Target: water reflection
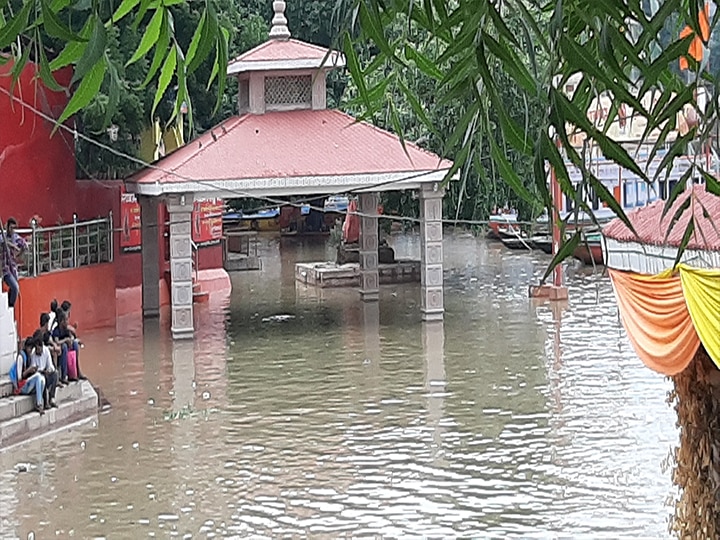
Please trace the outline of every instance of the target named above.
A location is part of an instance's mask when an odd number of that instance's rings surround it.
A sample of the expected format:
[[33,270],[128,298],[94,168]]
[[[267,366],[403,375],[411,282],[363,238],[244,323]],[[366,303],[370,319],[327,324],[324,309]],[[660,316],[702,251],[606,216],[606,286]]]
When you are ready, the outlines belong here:
[[[0,537],[23,537],[32,529],[39,539],[57,536],[135,538],[150,536],[206,537],[361,536],[386,537],[577,538],[666,537],[664,501],[672,487],[659,466],[676,438],[672,412],[663,401],[669,384],[642,367],[622,335],[608,280],[578,271],[569,275],[570,301],[565,307],[528,301],[526,285],[544,269],[546,257],[512,252],[469,235],[458,234],[446,240],[446,320],[442,323],[421,323],[417,285],[383,287],[379,303],[362,303],[355,289],[323,290],[294,286],[294,262],[326,258],[332,252],[322,243],[261,237],[262,271],[233,275],[233,297],[196,306],[196,341],[173,343],[165,325],[143,328],[141,321],[125,321],[119,332],[102,331],[86,336],[87,370],[114,406],[91,425],[0,454]],[[416,236],[391,236],[398,257],[418,256],[419,243]],[[31,463],[28,474],[14,471],[18,462]]]

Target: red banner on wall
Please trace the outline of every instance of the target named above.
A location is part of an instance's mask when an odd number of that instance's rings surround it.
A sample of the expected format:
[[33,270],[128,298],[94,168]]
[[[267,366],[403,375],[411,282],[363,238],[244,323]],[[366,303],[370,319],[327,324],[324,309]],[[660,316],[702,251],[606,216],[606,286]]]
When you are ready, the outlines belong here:
[[208,246],[218,244],[222,236],[222,223],[223,203],[222,199],[195,200],[192,215],[192,237],[194,242],[199,246]]
[[139,203],[137,201],[135,194],[127,193],[122,188],[121,193],[120,215],[121,219],[120,245],[123,252],[129,252],[140,251],[141,247],[141,212]]

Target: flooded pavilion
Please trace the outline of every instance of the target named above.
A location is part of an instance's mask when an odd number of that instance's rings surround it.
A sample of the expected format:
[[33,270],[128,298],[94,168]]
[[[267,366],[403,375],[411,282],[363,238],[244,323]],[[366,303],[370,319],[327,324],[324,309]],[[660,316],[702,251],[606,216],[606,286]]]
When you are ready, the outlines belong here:
[[170,221],[171,328],[174,339],[193,337],[193,245],[191,235],[191,213],[194,197],[253,198],[275,201],[283,197],[338,194],[351,192],[359,194],[360,236],[360,295],[363,301],[379,300],[378,255],[378,196],[383,191],[416,190],[420,198],[422,311],[424,320],[443,319],[442,182],[452,164],[406,141],[404,148],[397,136],[327,106],[326,74],[345,65],[342,54],[291,38],[284,13],[285,1],[273,2],[275,13],[268,41],[230,61],[226,74],[238,79],[238,113],[149,167],[126,179],[127,190],[135,193],[141,205],[143,274],[143,315],[158,315],[160,300],[155,283],[159,281],[156,207],[161,198],[166,202]]

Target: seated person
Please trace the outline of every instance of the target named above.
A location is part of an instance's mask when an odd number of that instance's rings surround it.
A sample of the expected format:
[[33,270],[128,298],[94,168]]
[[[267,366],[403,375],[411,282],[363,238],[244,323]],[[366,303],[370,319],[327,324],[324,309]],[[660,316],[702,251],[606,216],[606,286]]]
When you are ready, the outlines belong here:
[[74,334],[77,339],[77,324],[71,323],[70,313],[71,311],[71,304],[69,300],[64,300],[60,307],[65,314],[66,318],[68,322],[68,326],[73,334]]
[[[50,317],[48,313],[41,313],[39,330],[42,334],[42,339],[43,343],[49,350],[52,357],[53,363],[56,369],[60,369],[58,364],[61,352],[61,348],[52,337],[50,326]],[[59,377],[60,379],[64,378],[61,370],[60,370]]]
[[49,333],[53,331],[56,325],[56,312],[58,308],[58,303],[56,299],[53,299],[50,304],[50,310],[48,313],[49,319],[48,323],[48,327]]
[[43,395],[44,408],[48,409],[52,407],[56,408],[55,396],[58,380],[58,375],[51,358],[50,350],[43,342],[43,335],[41,330],[37,330],[32,338],[33,347],[33,351],[30,356],[30,365],[36,367],[38,372],[45,378],[45,387]]
[[87,379],[81,372],[79,362],[79,355],[80,343],[70,329],[66,318],[65,313],[62,309],[58,309],[56,314],[57,324],[56,328],[52,331],[52,336],[55,341],[61,348],[60,357],[60,368],[64,377],[61,381],[66,384],[69,380],[78,380],[76,379],[70,379],[68,375],[68,351],[74,350],[77,363],[77,371],[79,379]]
[[12,365],[8,374],[13,386],[14,395],[31,395],[34,391],[35,395],[35,410],[41,414],[44,414],[43,403],[45,384],[44,376],[37,372],[37,368],[29,365],[29,356],[33,350],[33,343],[32,338],[26,338],[23,344],[15,362]]

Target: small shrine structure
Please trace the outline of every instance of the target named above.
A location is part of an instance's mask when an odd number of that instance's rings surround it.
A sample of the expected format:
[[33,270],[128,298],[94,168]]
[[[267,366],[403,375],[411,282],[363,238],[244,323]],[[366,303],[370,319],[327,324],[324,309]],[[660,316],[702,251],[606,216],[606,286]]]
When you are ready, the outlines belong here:
[[163,198],[169,212],[171,330],[174,338],[193,337],[193,245],[191,235],[191,213],[194,198],[273,198],[293,196],[341,194],[351,192],[359,193],[361,299],[376,302],[379,296],[378,259],[378,204],[380,191],[417,190],[420,200],[422,313],[425,320],[438,320],[443,318],[442,183],[452,163],[407,142],[404,149],[397,136],[326,106],[326,76],[331,70],[346,65],[342,54],[291,38],[284,13],[285,1],[276,0],[269,40],[229,62],[227,74],[238,79],[237,113],[157,162],[125,180],[127,191],[135,193],[141,205],[143,277],[143,312],[147,317],[159,313],[157,217],[157,202]]
[[[664,213],[665,201],[659,201],[628,214],[634,233],[618,217],[603,228],[605,259],[617,301],[620,318],[635,352],[647,367],[671,378],[674,388],[670,396],[678,415],[680,442],[674,456],[673,480],[679,489],[672,528],[679,538],[720,538],[720,368],[720,215],[720,198],[706,190],[705,185],[694,185],[679,196],[668,211]],[[685,211],[668,233],[674,216],[685,204]],[[679,248],[686,245],[679,264],[675,265]]]

